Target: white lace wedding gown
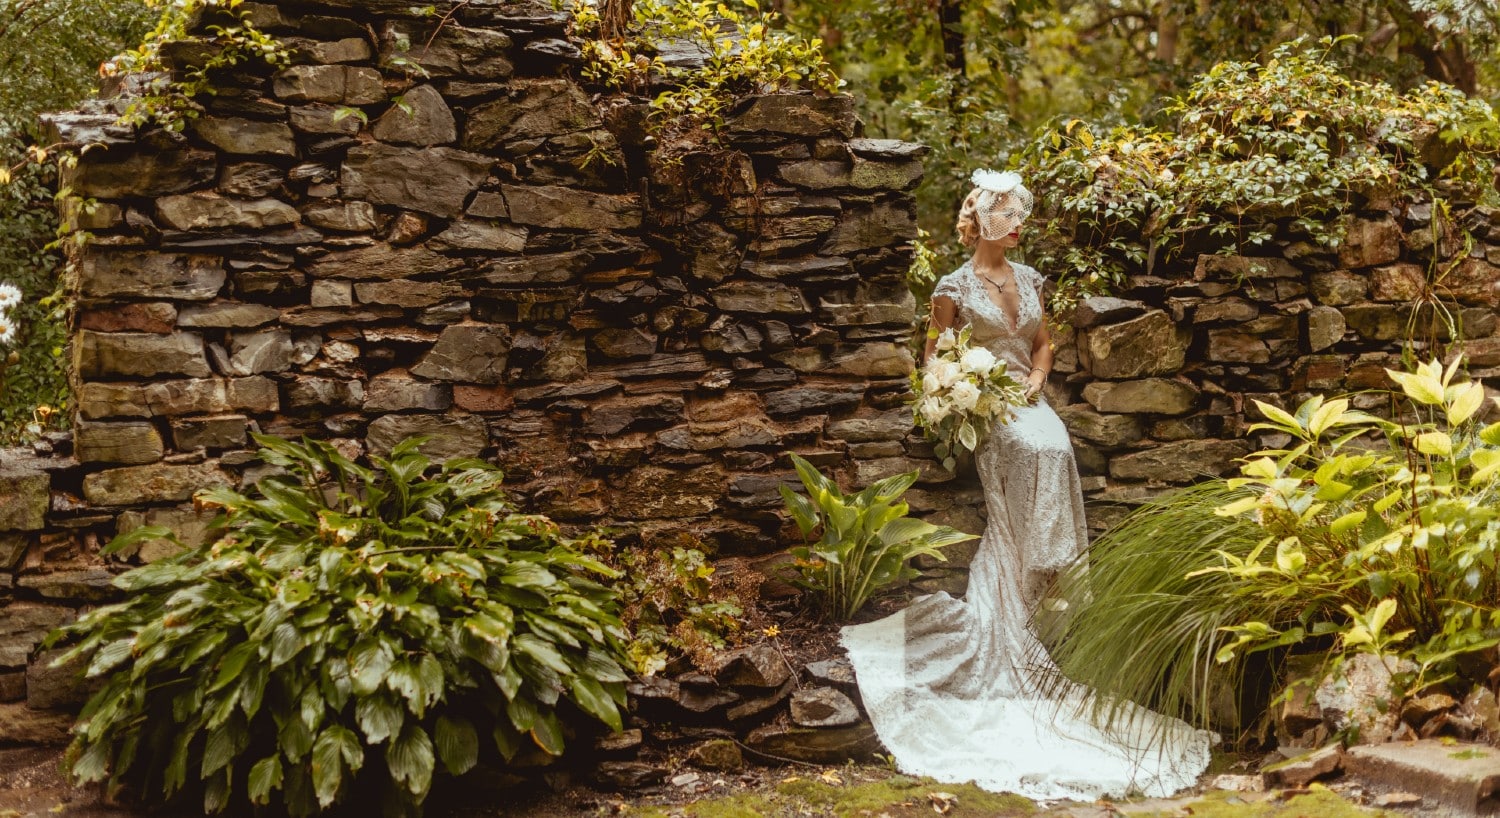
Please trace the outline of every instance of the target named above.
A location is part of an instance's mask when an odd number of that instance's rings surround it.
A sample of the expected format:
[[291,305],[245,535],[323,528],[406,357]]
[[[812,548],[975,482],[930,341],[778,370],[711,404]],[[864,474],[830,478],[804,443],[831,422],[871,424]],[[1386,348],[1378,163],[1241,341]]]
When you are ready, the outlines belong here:
[[[879,621],[843,628],[842,641],[854,668],[863,702],[880,738],[903,772],[954,782],[972,781],[987,790],[1014,792],[1038,800],[1087,799],[1136,793],[1162,797],[1194,784],[1208,763],[1213,735],[1140,707],[1103,729],[1090,721],[1087,690],[1076,685],[1050,696],[1039,693],[1036,682],[1057,670],[1027,624],[1038,576],[1068,564],[1086,547],[1086,529],[1079,481],[1067,430],[1051,408],[1042,401],[1018,409],[1012,423],[997,426],[975,453],[975,464],[985,491],[988,520],[972,565],[966,598],[958,600],[942,592],[917,599],[907,609]],[[1012,373],[1027,373],[1033,339],[1043,320],[1040,273],[1013,262],[1020,303],[1014,325],[967,264],[938,282],[934,295],[950,296],[957,304],[959,321],[972,328],[971,343],[984,346],[1007,362]]]

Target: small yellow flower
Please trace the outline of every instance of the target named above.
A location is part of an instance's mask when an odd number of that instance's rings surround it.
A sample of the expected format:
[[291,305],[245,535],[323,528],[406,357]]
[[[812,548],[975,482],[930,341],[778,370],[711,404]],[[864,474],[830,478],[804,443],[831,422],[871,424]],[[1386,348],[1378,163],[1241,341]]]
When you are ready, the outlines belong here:
[[779,627],[775,625],[764,627],[763,634],[769,638],[774,638],[780,635],[780,631]]

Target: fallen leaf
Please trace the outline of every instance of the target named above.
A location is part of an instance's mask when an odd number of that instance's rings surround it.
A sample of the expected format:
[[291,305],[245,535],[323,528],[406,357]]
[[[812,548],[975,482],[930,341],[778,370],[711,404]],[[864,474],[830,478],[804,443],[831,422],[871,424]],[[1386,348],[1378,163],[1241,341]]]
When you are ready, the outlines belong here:
[[836,786],[842,786],[844,782],[838,771],[834,770],[827,770],[820,774],[819,778],[824,783]]
[[934,810],[939,814],[947,814],[957,803],[958,797],[952,793],[942,792],[929,792],[928,797]]

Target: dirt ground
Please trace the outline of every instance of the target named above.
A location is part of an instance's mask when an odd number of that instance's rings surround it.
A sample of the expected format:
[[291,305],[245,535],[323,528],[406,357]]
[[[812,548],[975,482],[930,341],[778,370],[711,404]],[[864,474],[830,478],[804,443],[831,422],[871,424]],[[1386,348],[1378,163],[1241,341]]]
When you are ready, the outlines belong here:
[[[460,818],[879,818],[914,818],[939,814],[955,818],[1007,818],[1011,816],[1046,816],[1050,818],[1186,818],[1350,818],[1397,814],[1359,808],[1363,794],[1343,788],[1271,793],[1190,793],[1178,798],[1156,801],[1035,804],[1017,796],[987,793],[968,785],[951,785],[899,775],[880,765],[849,765],[831,767],[754,765],[735,773],[713,773],[681,767],[658,786],[628,793],[601,791],[580,782],[575,775],[560,771],[510,787],[487,781],[473,781],[437,790],[428,801],[427,815]],[[60,772],[61,748],[0,748],[0,818],[123,818],[193,816],[200,813],[190,809],[134,808],[106,803],[98,787],[74,788]],[[1231,774],[1244,771],[1245,762],[1223,758],[1216,767]]]

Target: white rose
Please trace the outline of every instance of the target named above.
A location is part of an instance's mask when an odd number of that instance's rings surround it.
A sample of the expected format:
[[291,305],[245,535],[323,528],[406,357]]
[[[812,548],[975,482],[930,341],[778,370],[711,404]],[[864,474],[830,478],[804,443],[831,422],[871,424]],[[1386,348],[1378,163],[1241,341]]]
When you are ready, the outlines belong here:
[[931,363],[929,367],[931,374],[935,375],[941,388],[948,388],[964,377],[963,368],[955,361],[939,359]]
[[952,349],[956,346],[957,340],[952,328],[948,328],[943,330],[941,334],[937,337],[935,347],[939,351],[947,351]]
[[930,425],[935,426],[945,419],[951,410],[951,406],[945,401],[933,399],[922,401],[919,410],[924,420]]
[[942,389],[942,385],[938,379],[937,375],[930,370],[922,376],[922,391],[926,394],[934,394]]
[[953,385],[950,391],[950,397],[956,409],[967,413],[973,410],[981,396],[980,389],[966,379]]
[[960,360],[961,365],[967,370],[986,378],[997,362],[996,357],[987,349],[983,347],[974,347],[965,352]]

